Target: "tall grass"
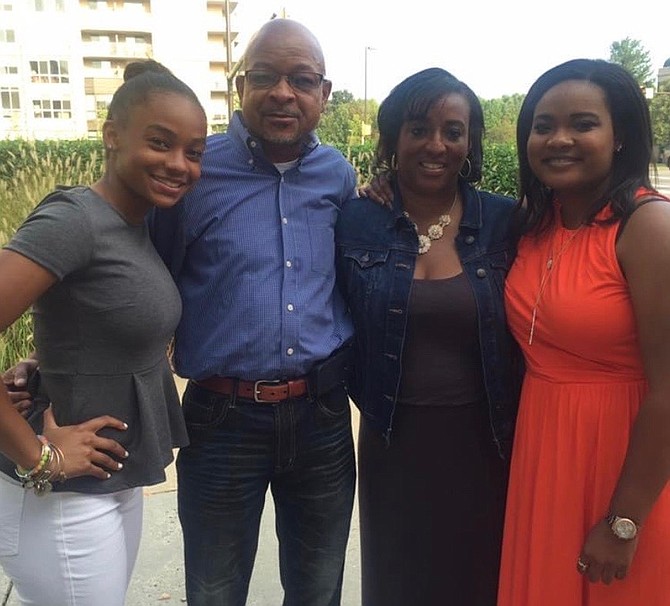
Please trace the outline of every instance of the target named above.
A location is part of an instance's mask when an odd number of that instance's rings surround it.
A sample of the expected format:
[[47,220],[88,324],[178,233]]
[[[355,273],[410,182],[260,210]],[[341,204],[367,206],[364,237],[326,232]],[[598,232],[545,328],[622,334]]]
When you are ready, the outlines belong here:
[[[39,201],[58,185],[91,184],[100,177],[100,161],[97,151],[93,151],[88,159],[82,160],[81,156],[74,159],[70,156],[59,156],[49,151],[41,155],[33,148],[23,149],[9,161],[8,173],[11,177],[0,181],[0,246],[5,245],[18,227]],[[19,359],[29,354],[33,347],[33,332],[31,314],[27,311],[16,322],[0,335],[0,371],[12,365]]]

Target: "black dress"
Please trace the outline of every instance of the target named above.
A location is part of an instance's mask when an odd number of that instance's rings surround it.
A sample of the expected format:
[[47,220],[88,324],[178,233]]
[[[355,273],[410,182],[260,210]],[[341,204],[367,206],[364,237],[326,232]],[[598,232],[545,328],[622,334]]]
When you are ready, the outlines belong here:
[[359,438],[359,493],[363,606],[495,606],[496,598],[507,471],[495,448],[487,413],[475,301],[465,274],[442,280],[414,280],[411,294],[400,393],[394,414],[390,445],[361,418]]

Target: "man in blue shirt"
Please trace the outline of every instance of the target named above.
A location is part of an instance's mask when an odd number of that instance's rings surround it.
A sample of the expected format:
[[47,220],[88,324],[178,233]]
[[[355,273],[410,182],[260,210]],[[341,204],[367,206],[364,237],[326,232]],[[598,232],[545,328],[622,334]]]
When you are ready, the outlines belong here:
[[180,451],[177,462],[179,514],[184,534],[187,600],[190,606],[244,606],[257,548],[260,519],[268,485],[274,497],[284,606],[333,606],[340,603],[344,558],[353,503],[355,468],[348,399],[344,383],[352,325],[335,285],[334,226],[342,203],[357,194],[355,172],[338,151],[320,144],[314,132],[331,90],[319,41],[304,26],[289,20],[273,20],[264,25],[250,43],[244,58],[245,73],[235,80],[242,107],[233,117],[226,135],[211,135],[202,159],[202,178],[179,207],[157,211],[150,221],[154,242],[177,282],[183,301],[183,316],[175,336],[174,361],[177,374],[189,379],[183,402],[191,444]]

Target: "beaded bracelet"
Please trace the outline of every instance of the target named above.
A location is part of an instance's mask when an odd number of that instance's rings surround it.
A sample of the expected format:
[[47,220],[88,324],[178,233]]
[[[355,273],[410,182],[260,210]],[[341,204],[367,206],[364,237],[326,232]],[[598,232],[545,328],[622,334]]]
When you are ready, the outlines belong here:
[[[32,470],[26,470],[18,466],[15,471],[25,489],[33,489],[36,495],[41,496],[52,490],[52,482],[57,481],[63,481],[67,479],[64,469],[64,456],[61,450],[42,436],[38,435],[38,438],[42,444],[42,451],[39,463]],[[53,466],[51,462],[55,462]]]
[[29,470],[17,465],[16,470],[16,474],[21,478],[28,477],[39,474],[45,467],[51,455],[48,441],[43,435],[38,435],[36,436],[41,443],[41,456],[36,466]]

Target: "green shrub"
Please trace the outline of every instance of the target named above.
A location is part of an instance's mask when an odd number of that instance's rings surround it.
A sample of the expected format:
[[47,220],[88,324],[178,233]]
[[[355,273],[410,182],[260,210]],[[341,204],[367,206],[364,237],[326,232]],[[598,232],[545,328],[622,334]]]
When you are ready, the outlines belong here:
[[[100,145],[89,145],[88,141],[60,142],[54,146],[22,141],[5,142],[0,143],[0,154],[4,154],[0,163],[3,173],[0,179],[0,246],[6,244],[17,228],[38,202],[58,185],[89,184],[99,179],[102,161]],[[26,313],[0,336],[0,370],[9,367],[19,359],[26,356],[33,348],[33,332],[30,314]]]
[[518,187],[518,164],[515,144],[509,143],[484,143],[482,179],[477,186],[483,190],[513,197],[517,197]]
[[345,149],[341,150],[344,155],[354,168],[357,174],[358,180],[358,184],[361,185],[369,182],[373,175],[372,169],[374,160],[374,144],[368,143],[353,146],[349,146]]
[[69,162],[87,162],[95,152],[98,172],[102,169],[103,151],[102,142],[98,140],[79,139],[75,140],[43,140],[31,141],[18,139],[0,141],[0,181],[12,181],[17,171],[25,169],[32,169],[35,165],[35,158],[43,158],[48,156],[52,161],[58,159],[64,162],[69,159]]

